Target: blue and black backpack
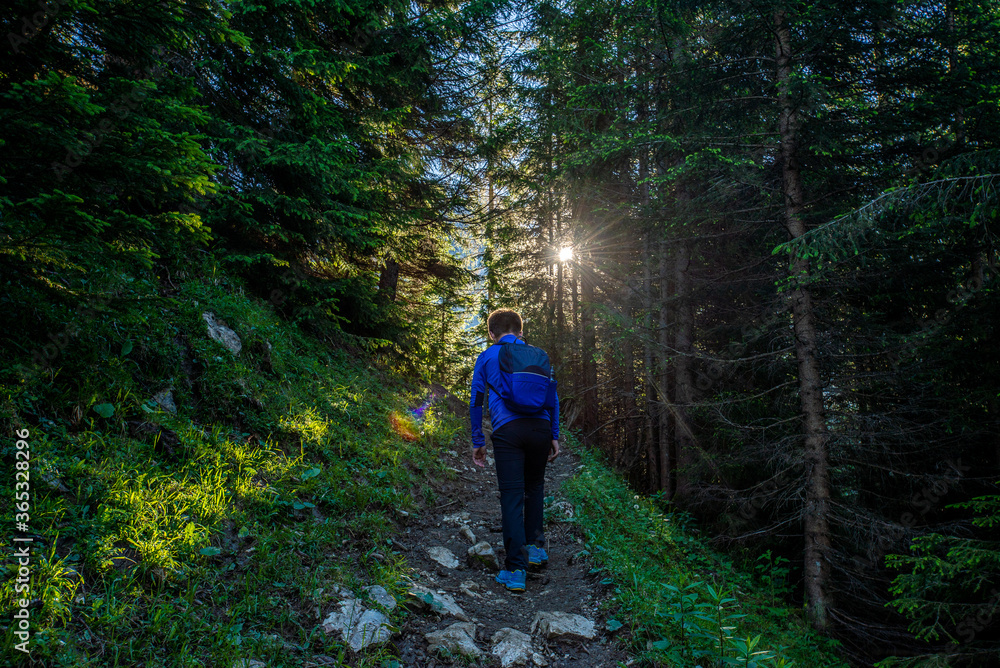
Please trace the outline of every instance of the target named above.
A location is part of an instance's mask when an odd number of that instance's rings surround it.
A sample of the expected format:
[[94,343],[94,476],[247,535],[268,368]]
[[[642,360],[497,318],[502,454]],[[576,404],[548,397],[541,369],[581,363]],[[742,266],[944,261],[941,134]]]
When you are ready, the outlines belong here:
[[536,414],[542,409],[555,407],[556,397],[556,384],[548,354],[542,349],[528,344],[512,343],[503,343],[498,357],[501,386],[492,388],[501,398],[507,408],[513,412],[523,414]]

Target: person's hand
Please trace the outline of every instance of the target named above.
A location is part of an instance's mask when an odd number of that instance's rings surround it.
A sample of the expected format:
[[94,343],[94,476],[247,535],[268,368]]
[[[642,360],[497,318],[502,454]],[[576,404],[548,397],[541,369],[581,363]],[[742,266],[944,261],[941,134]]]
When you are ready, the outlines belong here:
[[481,467],[485,467],[486,461],[486,449],[485,445],[478,448],[473,448],[472,455],[473,463],[477,466]]
[[553,439],[549,455],[547,461],[551,462],[558,457],[560,452],[559,443],[558,439]]

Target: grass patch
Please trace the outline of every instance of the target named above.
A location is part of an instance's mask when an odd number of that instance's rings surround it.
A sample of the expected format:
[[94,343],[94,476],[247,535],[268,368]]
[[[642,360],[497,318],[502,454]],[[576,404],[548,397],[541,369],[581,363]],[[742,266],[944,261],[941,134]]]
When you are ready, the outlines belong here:
[[[401,599],[409,569],[391,541],[403,512],[419,514],[427,479],[447,474],[439,459],[465,425],[428,397],[428,391],[367,363],[365,356],[327,346],[277,318],[269,305],[249,299],[238,285],[211,272],[193,273],[171,298],[161,298],[156,282],[134,281],[131,293],[84,322],[88,335],[70,336],[49,365],[31,364],[27,356],[2,369],[1,419],[30,432],[31,460],[31,659],[48,666],[238,666],[243,659],[261,660],[269,666],[300,666],[320,655],[331,665],[392,665],[389,649],[352,657],[344,643],[319,629],[344,588],[359,596],[364,586],[378,584]],[[16,562],[0,568],[0,636],[8,649],[16,642],[10,621],[16,593]],[[238,333],[244,348],[235,355],[208,336],[202,313],[210,311]],[[54,309],[41,315],[59,332],[71,326],[74,316]],[[14,438],[3,439],[0,456],[14,470]],[[169,390],[177,412],[166,411],[153,397]],[[13,475],[0,479],[0,496],[14,497]],[[0,540],[3,550],[15,548],[9,531]],[[2,521],[12,527],[13,507],[2,510]],[[398,607],[389,617],[396,624],[404,613]],[[0,662],[15,665],[20,657],[7,655]]]
[[738,666],[821,668],[848,666],[834,654],[837,644],[811,631],[801,612],[783,603],[785,566],[763,555],[757,574],[742,572],[725,556],[711,549],[689,531],[685,514],[665,514],[654,499],[635,494],[597,453],[581,445],[568,431],[563,437],[581,454],[581,471],[562,484],[562,491],[575,506],[574,521],[587,537],[582,553],[595,563],[591,572],[612,590],[608,627],[642,665],[664,665],[681,667]]

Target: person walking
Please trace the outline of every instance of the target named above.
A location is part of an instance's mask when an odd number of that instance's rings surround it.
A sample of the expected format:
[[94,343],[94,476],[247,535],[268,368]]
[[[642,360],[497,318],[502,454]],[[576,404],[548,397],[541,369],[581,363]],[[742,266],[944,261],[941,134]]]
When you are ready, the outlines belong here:
[[486,459],[485,439],[482,430],[483,404],[487,397],[493,431],[491,436],[500,496],[505,562],[495,580],[511,591],[525,591],[527,567],[544,566],[548,560],[543,524],[544,476],[546,465],[559,455],[558,399],[547,356],[542,350],[531,346],[522,349],[504,350],[506,346],[524,346],[522,317],[510,308],[492,311],[487,320],[488,335],[493,344],[479,355],[475,364],[471,385],[470,412],[472,439],[472,459],[476,466],[485,467]]

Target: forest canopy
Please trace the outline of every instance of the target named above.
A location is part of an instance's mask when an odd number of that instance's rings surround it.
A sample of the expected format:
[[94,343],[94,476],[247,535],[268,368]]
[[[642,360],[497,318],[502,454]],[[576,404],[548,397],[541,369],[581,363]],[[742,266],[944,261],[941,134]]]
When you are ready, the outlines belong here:
[[607,455],[634,488],[701,522],[716,543],[740,556],[773,551],[791,560],[795,591],[815,628],[838,639],[856,664],[994,666],[1000,649],[998,518],[1000,507],[1000,297],[997,290],[1000,156],[1000,6],[974,1],[873,0],[862,3],[565,0],[404,2],[168,0],[147,5],[114,0],[17,0],[2,7],[6,33],[0,67],[0,279],[4,286],[3,385],[33,387],[32,411],[68,412],[51,379],[80,377],[101,353],[101,341],[79,337],[94,355],[63,356],[50,337],[87,321],[80,314],[125,317],[140,299],[138,279],[156,280],[163,299],[179,299],[174,280],[211,268],[328,345],[366,351],[394,368],[465,394],[474,355],[486,345],[484,314],[501,306],[522,312],[527,340],[548,350],[556,370],[564,421]]

